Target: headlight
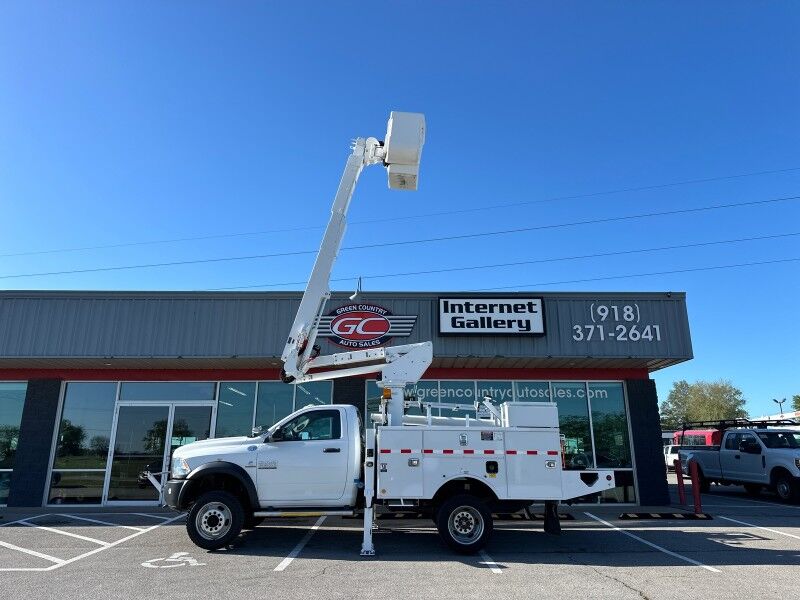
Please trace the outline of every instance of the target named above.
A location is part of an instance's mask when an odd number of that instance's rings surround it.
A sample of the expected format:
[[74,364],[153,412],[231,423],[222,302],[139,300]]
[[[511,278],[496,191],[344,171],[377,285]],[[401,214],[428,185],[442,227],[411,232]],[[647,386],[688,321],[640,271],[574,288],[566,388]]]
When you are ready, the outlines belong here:
[[174,458],[172,462],[171,476],[175,478],[181,478],[186,477],[191,470],[186,459],[182,458]]

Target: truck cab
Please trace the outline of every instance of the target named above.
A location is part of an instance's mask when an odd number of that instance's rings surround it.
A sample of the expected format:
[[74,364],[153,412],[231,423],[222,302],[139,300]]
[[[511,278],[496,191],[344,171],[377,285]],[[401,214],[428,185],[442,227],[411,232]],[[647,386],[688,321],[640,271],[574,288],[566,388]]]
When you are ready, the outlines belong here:
[[701,487],[705,492],[711,483],[743,485],[748,493],[755,495],[765,488],[774,490],[782,500],[800,502],[800,427],[771,426],[767,423],[746,425],[740,423],[725,429],[719,445],[700,447],[683,447],[680,452],[684,473],[688,472],[688,463],[691,459],[697,462],[701,479]]
[[[259,518],[256,513],[338,508],[351,512],[356,505],[361,477],[362,453],[360,416],[357,407],[350,405],[308,406],[286,417],[264,432],[248,437],[221,438],[196,442],[181,447],[174,452],[169,479],[164,488],[165,504],[178,510],[205,511],[208,515],[199,514],[198,535],[205,546],[213,545],[230,530],[255,524]],[[233,503],[213,501],[221,495],[227,499],[232,495],[239,508],[232,510]],[[225,511],[213,504],[225,504]],[[230,527],[223,526],[226,520],[230,522]]]

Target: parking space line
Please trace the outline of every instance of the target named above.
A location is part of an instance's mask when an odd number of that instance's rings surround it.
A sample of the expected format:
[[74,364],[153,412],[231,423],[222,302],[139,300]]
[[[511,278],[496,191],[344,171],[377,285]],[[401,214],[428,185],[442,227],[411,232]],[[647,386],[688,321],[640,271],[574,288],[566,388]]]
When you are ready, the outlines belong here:
[[[0,545],[31,554],[49,560],[55,561],[57,563],[48,567],[38,568],[0,568],[0,572],[11,571],[51,571],[96,554],[107,550],[158,528],[185,517],[185,513],[182,513],[161,523],[156,524],[144,529],[138,528],[131,528],[137,529],[136,533],[133,533],[121,539],[69,559],[60,559],[25,549],[20,548],[4,542],[0,542]],[[119,527],[126,527],[111,523],[109,524]],[[90,519],[82,519],[84,520],[95,521]]]
[[65,560],[45,554],[32,550],[20,547],[6,542],[0,541],[0,546],[13,550],[14,550],[31,555],[40,558],[53,562],[58,566],[65,564]]
[[800,540],[800,536],[761,526],[760,526],[724,516],[720,516],[719,518],[746,526],[755,528]]
[[137,527],[125,525],[117,524],[112,522],[96,519],[92,519],[85,517],[78,516],[70,514],[63,514],[62,516],[74,519],[105,525],[129,529],[141,532],[148,530],[145,528]]
[[498,565],[488,554],[485,550],[480,550],[479,555],[484,560],[480,563],[489,567],[492,573],[497,574],[502,574],[502,570],[500,569]]
[[50,516],[50,513],[46,513],[48,514],[37,515],[29,517],[24,517],[24,518],[13,521],[2,523],[0,523],[0,527],[5,527],[13,525],[19,523],[28,519],[36,518],[40,518],[48,516]]
[[107,542],[86,536],[81,535],[46,526],[38,525],[25,520],[20,520],[19,523],[25,526],[43,530],[91,542],[101,545],[109,545],[109,542]]
[[321,516],[306,534],[288,555],[281,562],[274,570],[276,572],[284,571],[299,554],[317,530],[322,524],[326,518],[325,516]]
[[669,550],[646,540],[624,529],[618,527],[588,512],[584,512],[584,514],[596,521],[608,527],[659,551],[694,565],[715,573],[719,573],[722,571],[685,556]]
[[127,513],[129,514],[146,517],[162,520],[166,521],[171,517],[166,517],[162,515],[158,515],[145,513]]
[[98,548],[64,561],[63,564],[48,568],[48,570],[63,566],[101,552],[118,545],[151,531],[184,517],[184,512],[164,522],[149,527],[132,534],[126,537],[111,543],[107,546]]

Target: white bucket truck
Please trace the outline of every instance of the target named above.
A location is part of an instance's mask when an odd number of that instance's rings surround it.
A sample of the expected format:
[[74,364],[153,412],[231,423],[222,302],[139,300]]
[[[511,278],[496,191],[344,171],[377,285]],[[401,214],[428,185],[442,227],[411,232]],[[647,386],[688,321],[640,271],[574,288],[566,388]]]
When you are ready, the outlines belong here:
[[[244,528],[254,526],[264,518],[364,514],[362,556],[375,554],[372,536],[376,504],[398,511],[431,515],[443,540],[458,553],[474,553],[485,545],[493,529],[492,512],[515,512],[535,502],[545,502],[545,531],[559,532],[557,503],[614,488],[613,470],[564,471],[557,407],[552,403],[504,403],[498,408],[487,401],[470,406],[420,403],[406,397],[406,388],[420,380],[432,361],[432,342],[352,351],[322,357],[316,341],[318,323],[330,294],[329,278],[345,232],[346,216],[357,179],[365,166],[379,163],[386,166],[391,189],[416,190],[425,126],[423,114],[391,112],[385,142],[372,138],[356,138],[335,198],[330,219],[316,261],[282,355],[282,380],[288,384],[378,373],[378,384],[383,390],[379,414],[369,416],[375,428],[364,428],[359,410],[353,405],[310,406],[296,411],[267,430],[248,437],[214,439],[191,443],[174,451],[169,479],[164,486],[165,504],[180,510],[188,509],[187,532],[194,543],[209,550],[227,546]],[[474,410],[477,418],[435,417],[433,411],[439,409]],[[425,409],[425,416],[405,416],[405,406],[413,403]]]

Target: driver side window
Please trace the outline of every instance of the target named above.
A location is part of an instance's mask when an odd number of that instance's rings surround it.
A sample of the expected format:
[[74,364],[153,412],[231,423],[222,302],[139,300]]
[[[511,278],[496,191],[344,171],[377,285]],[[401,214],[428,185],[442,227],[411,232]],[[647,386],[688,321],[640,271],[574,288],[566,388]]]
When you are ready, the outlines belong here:
[[341,423],[339,410],[313,410],[302,414],[281,426],[273,435],[273,441],[299,441],[332,440],[341,438]]

